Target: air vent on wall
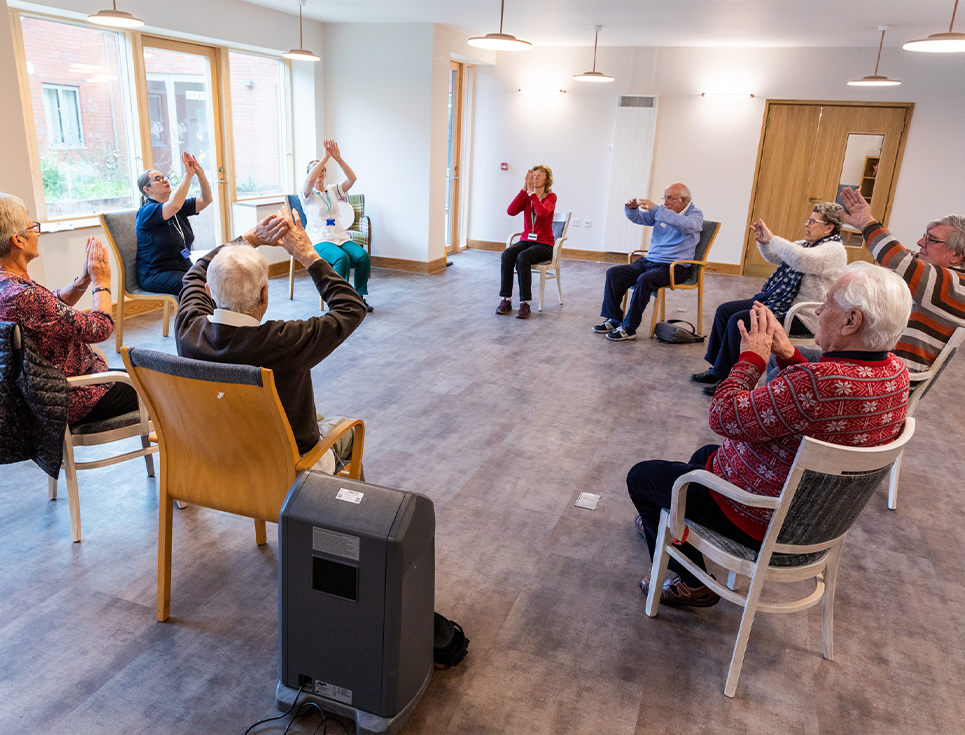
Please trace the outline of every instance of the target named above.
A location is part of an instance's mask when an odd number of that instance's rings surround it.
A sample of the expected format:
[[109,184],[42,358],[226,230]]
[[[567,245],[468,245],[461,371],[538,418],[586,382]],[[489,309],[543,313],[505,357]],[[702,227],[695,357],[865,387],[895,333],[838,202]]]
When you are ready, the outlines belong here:
[[655,98],[651,96],[631,96],[621,95],[619,98],[618,107],[627,107],[650,108],[654,107],[655,102]]

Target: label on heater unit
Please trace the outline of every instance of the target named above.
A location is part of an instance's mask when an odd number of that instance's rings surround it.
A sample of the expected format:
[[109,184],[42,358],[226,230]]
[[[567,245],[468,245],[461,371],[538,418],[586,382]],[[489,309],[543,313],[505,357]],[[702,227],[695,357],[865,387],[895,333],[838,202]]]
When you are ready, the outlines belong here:
[[319,680],[315,680],[314,694],[325,697],[329,699],[351,705],[352,701],[352,691],[348,689],[331,684],[323,682]]
[[360,538],[323,528],[313,527],[313,550],[331,555],[358,561],[359,555]]

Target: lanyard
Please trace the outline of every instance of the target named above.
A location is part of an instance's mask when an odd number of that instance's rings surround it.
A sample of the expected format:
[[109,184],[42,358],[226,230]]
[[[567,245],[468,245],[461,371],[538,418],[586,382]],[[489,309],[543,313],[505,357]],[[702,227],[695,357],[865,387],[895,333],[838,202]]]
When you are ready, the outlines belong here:
[[537,218],[537,214],[535,210],[535,206],[530,198],[530,205],[531,227],[531,231],[535,231]]
[[332,214],[332,205],[330,196],[327,191],[321,192],[315,188],[315,190],[320,196],[324,196],[325,198],[329,213]]
[[186,241],[183,230],[178,221],[178,214],[174,214],[176,215],[171,220],[175,228],[178,232],[182,240],[182,243],[186,245]]

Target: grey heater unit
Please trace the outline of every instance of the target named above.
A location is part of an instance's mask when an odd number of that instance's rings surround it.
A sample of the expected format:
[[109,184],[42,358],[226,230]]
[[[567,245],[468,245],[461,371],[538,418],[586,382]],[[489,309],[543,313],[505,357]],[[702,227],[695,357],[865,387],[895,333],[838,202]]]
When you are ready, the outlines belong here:
[[291,489],[281,510],[279,525],[280,573],[279,587],[280,679],[275,696],[279,710],[287,709],[298,694],[298,702],[314,702],[326,711],[355,719],[357,733],[395,733],[405,724],[428,684],[433,668],[434,550],[435,517],[432,501],[420,494],[394,490],[308,470],[300,476]]

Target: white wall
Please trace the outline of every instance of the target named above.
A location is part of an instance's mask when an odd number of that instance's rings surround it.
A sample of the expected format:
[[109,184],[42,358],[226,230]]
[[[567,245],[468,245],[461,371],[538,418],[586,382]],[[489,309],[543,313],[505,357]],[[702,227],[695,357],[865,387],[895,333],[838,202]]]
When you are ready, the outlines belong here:
[[[538,48],[516,57],[501,51],[495,68],[479,69],[475,123],[476,138],[470,235],[471,239],[501,241],[512,228],[504,208],[517,190],[525,168],[543,159],[553,167],[560,207],[573,210],[573,217],[594,220],[593,229],[570,229],[570,247],[606,251],[600,227],[609,165],[608,149],[618,94],[659,95],[657,138],[650,196],[656,200],[668,184],[681,180],[691,187],[695,201],[709,219],[720,219],[723,228],[712,253],[713,261],[739,264],[766,99],[910,101],[916,103],[889,225],[901,239],[912,245],[929,219],[951,212],[965,212],[965,137],[961,133],[965,116],[965,58],[958,55],[930,55],[885,48],[880,71],[903,82],[902,87],[867,89],[846,86],[847,81],[870,72],[874,54],[867,49],[714,49],[703,48],[601,49],[596,68],[616,77],[615,84],[589,85],[568,79],[590,65],[586,49]],[[518,86],[566,87],[568,94],[548,98],[517,94]],[[701,91],[753,91],[755,99],[701,98]],[[498,162],[509,160],[510,173],[499,172]]]

